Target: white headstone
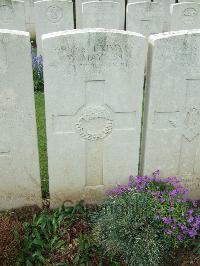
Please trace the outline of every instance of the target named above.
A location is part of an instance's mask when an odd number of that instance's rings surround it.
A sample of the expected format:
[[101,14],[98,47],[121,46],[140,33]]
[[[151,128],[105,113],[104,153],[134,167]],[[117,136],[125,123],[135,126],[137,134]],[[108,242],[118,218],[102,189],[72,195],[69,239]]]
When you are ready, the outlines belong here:
[[76,28],[80,28],[79,29],[88,27],[93,28],[97,27],[102,28],[106,28],[110,29],[113,28],[120,29],[124,30],[125,20],[125,0],[102,0],[104,1],[99,0],[93,1],[95,0],[76,0]]
[[134,3],[147,2],[151,2],[151,0],[145,0],[147,1],[143,0],[128,0],[128,5],[130,3]]
[[41,188],[39,170],[37,139],[34,100],[33,87],[30,39],[29,34],[24,32],[4,30],[0,30],[0,130],[1,134],[0,143],[0,210],[20,207],[34,204],[41,205]]
[[[82,4],[82,28],[97,28],[118,29],[124,29],[125,18],[124,13],[121,12],[121,7],[119,3],[118,2],[110,1],[94,1],[90,2],[86,2]],[[123,21],[121,17],[121,15],[123,17]]]
[[1,0],[0,3],[0,29],[18,30],[25,31],[25,16],[24,1],[18,0]]
[[149,64],[147,70],[147,85],[146,90],[147,98],[145,104],[146,109],[145,113],[144,140],[144,146],[142,150],[143,158],[143,174],[150,174],[160,168],[162,176],[177,176],[183,178],[183,183],[187,185],[191,191],[193,196],[200,196],[200,105],[200,44],[200,31],[180,31],[175,32],[150,36],[149,41]]
[[54,32],[61,31],[74,28],[73,7],[73,2],[70,0],[41,0],[43,1],[39,1],[35,2],[34,7],[35,11],[36,29],[37,51],[38,55],[42,54],[42,45],[41,38],[42,34],[44,34]]
[[31,37],[35,37],[35,24],[34,7],[34,0],[25,0],[25,17],[26,27],[26,31],[30,32],[31,36]]
[[200,3],[200,0],[178,0],[178,3],[191,2]]
[[91,201],[101,196],[104,190],[114,184],[125,182],[130,174],[136,175],[138,171],[142,103],[143,87],[143,78],[147,47],[146,40],[142,35],[130,32],[98,29],[78,30],[43,35],[45,93],[48,147],[49,169],[49,181],[52,206],[56,206],[67,200],[82,200]]
[[156,0],[156,1],[160,6],[162,14],[163,28],[162,32],[166,32],[170,30],[170,18],[171,20],[170,11],[170,7],[172,3],[175,3],[175,0]]
[[170,28],[172,31],[179,30],[200,29],[200,4],[194,3],[190,2],[192,3],[183,3],[171,5],[171,26]]
[[140,33],[146,36],[153,34],[162,32],[163,27],[162,22],[162,15],[160,5],[156,3],[148,2],[143,2],[139,3],[131,3],[127,5],[126,27],[126,29],[132,31]]

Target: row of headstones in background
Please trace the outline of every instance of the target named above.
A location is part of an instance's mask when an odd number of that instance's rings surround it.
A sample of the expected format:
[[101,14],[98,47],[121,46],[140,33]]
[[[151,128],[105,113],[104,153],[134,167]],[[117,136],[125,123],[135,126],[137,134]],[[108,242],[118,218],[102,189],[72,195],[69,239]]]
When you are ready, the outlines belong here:
[[11,31],[7,30],[0,30],[0,136],[1,134],[0,143],[0,210],[15,208],[23,206],[36,204],[41,206],[41,188],[39,168],[36,127],[33,86],[32,69],[32,64],[30,55],[31,51],[29,34],[24,32]]
[[[171,17],[170,14],[170,5],[176,1],[174,0],[157,0],[157,2],[151,2],[150,0],[137,2],[133,0],[129,0],[127,7],[127,17],[126,26],[127,30],[138,32],[146,36],[153,34],[173,30],[200,28],[200,2],[182,3],[171,5]],[[76,22],[77,28],[99,27],[104,28],[124,29],[125,17],[125,1],[121,0],[109,1],[111,0],[97,1],[76,0]],[[73,3],[71,0],[42,0],[35,2],[35,14],[38,50],[38,54],[41,54],[41,35],[47,33],[65,30],[74,28]],[[0,4],[0,28],[4,28],[20,30],[25,30],[25,19],[24,8],[30,1],[25,1],[25,6],[23,0],[2,0]],[[28,14],[29,18],[30,20],[30,14]]]
[[[49,183],[52,207],[59,206],[63,201],[85,199],[89,201],[98,199],[106,189],[117,183],[125,183],[129,174],[138,175],[143,89],[143,75],[145,64],[147,48],[147,40],[141,35],[134,33],[110,30],[96,30],[88,29],[43,35],[45,92],[49,169]],[[142,150],[141,154],[142,162],[140,171],[144,174],[150,174],[157,169],[161,170],[162,176],[179,176],[195,197],[199,197],[200,187],[200,121],[200,77],[199,73],[200,65],[200,31],[183,31],[178,33],[170,33],[151,36],[149,43],[149,57],[147,71],[147,83],[145,97],[145,112],[143,126]]]

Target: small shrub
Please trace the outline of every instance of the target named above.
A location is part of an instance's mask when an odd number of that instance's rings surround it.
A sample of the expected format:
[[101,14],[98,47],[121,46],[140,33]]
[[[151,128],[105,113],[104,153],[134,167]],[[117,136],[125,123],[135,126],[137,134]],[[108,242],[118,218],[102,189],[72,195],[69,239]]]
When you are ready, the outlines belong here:
[[192,201],[186,198],[187,191],[180,183],[176,177],[168,178],[160,178],[160,174],[157,170],[152,177],[148,176],[139,176],[135,178],[131,177],[128,184],[119,186],[107,192],[109,196],[103,211],[97,220],[97,224],[94,233],[99,244],[106,253],[110,253],[113,257],[118,254],[123,255],[129,265],[158,265],[160,260],[164,257],[164,253],[171,251],[177,248],[191,246],[196,240],[200,231],[200,210],[197,205],[197,201]]
[[34,91],[39,91],[43,92],[44,91],[44,87],[43,72],[43,59],[41,55],[37,57],[35,54],[33,47],[32,50],[32,63],[33,73],[34,87]]
[[99,247],[104,251],[105,255],[110,256],[114,259],[125,260],[128,265],[158,265],[160,261],[163,257],[167,247],[164,246],[161,238],[159,238],[158,233],[152,225],[152,220],[148,218],[148,215],[151,207],[149,203],[150,196],[144,193],[124,192],[122,196],[112,196],[107,200],[94,228],[94,235]]

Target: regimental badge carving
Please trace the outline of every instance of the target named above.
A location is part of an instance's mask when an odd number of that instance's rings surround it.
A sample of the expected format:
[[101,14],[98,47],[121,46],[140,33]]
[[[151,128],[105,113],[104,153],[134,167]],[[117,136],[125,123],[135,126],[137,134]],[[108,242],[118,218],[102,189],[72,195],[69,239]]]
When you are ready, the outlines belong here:
[[83,138],[90,141],[96,141],[105,138],[111,134],[113,127],[113,121],[111,117],[111,111],[105,106],[95,106],[91,105],[91,106],[84,107],[81,112],[81,114],[78,121],[76,125],[76,128],[78,132],[81,136]]
[[184,16],[188,16],[192,17],[197,16],[198,12],[195,8],[188,8],[183,11]]
[[63,15],[63,11],[61,7],[55,5],[53,6],[48,7],[47,12],[46,10],[46,15],[48,20],[53,23],[57,23],[58,22],[62,19]]
[[0,21],[4,22],[2,23],[7,23],[11,21],[13,21],[14,17],[14,10],[12,6],[13,5],[0,5]]

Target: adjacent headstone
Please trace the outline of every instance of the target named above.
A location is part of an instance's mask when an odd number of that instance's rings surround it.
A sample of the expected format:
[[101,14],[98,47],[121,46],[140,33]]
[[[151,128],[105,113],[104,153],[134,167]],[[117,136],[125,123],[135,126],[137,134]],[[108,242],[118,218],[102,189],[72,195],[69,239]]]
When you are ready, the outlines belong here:
[[200,193],[199,181],[200,171],[200,79],[200,75],[199,71],[200,67],[200,31],[182,31],[155,35],[149,37],[149,64],[147,70],[147,81],[146,93],[147,99],[145,103],[146,111],[145,110],[144,131],[143,138],[144,146],[142,150],[143,160],[141,167],[143,174],[150,174],[157,169],[160,169],[162,176],[176,176],[181,177],[183,182],[190,189],[191,193],[194,197],[199,197]]
[[102,0],[104,1],[99,0],[93,1],[87,0],[76,0],[76,28],[80,29],[83,28],[94,28],[96,27],[101,28],[105,28],[112,29],[110,28],[120,29],[124,30],[125,20],[125,0]]
[[42,34],[44,34],[54,32],[61,31],[74,28],[73,7],[73,2],[68,0],[41,0],[43,1],[39,1],[35,2],[34,7],[35,11],[36,29],[37,51],[38,55],[42,54],[42,47],[41,38]]
[[1,0],[0,3],[0,29],[18,30],[25,31],[25,18],[24,1],[18,0]]
[[124,29],[125,18],[124,13],[121,12],[121,7],[119,3],[118,2],[110,1],[94,1],[90,2],[86,2],[82,4],[82,28],[97,28],[118,29]]
[[28,31],[31,35],[31,37],[35,37],[35,24],[34,7],[34,0],[25,0],[25,17],[26,27],[26,31]]
[[190,2],[192,3],[183,3],[171,5],[171,30],[180,30],[199,29],[200,27],[200,4],[194,3]]
[[145,0],[147,1],[143,0],[128,0],[128,3],[134,3],[147,2],[151,2],[151,0]]
[[33,204],[41,205],[41,189],[39,171],[37,140],[34,102],[32,70],[30,39],[29,34],[24,32],[4,30],[0,30],[0,132],[1,132],[0,147],[0,210],[10,209]]
[[89,202],[102,196],[104,190],[114,184],[125,182],[130,174],[136,175],[138,171],[142,104],[144,68],[147,50],[145,37],[139,34],[130,32],[98,29],[78,30],[43,35],[44,74],[45,82],[45,95],[49,168],[49,182],[52,208],[68,200],[74,201],[84,199]]
[[191,2],[200,3],[200,0],[178,0],[179,3],[187,2]]
[[173,3],[175,3],[175,0],[156,0],[156,1],[160,6],[162,14],[163,28],[162,32],[166,32],[170,30],[170,18],[171,20],[170,11],[170,5]]
[[146,2],[142,2],[140,3],[131,3],[127,5],[126,28],[128,30],[140,33],[146,36],[153,34],[162,32],[163,27],[162,22],[162,15],[160,6],[158,3]]

